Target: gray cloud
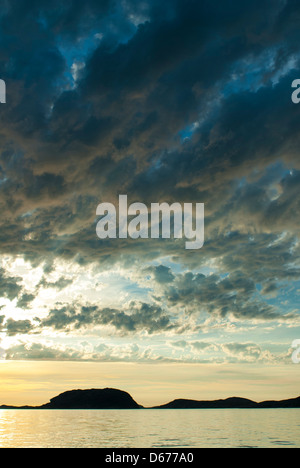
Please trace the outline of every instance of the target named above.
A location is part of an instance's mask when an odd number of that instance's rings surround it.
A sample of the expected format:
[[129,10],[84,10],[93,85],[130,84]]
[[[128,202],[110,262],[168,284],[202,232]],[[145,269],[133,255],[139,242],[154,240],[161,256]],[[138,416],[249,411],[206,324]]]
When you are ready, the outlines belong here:
[[175,278],[170,267],[167,267],[163,265],[158,265],[160,266],[150,267],[146,268],[145,271],[146,273],[150,273],[154,275],[154,279],[160,284],[171,283]]
[[112,326],[117,331],[123,334],[133,333],[141,331],[146,331],[149,335],[170,330],[175,326],[171,323],[169,316],[164,310],[157,306],[144,303],[136,303],[132,302],[129,306],[127,310],[121,310],[109,308],[100,308],[95,305],[83,305],[79,307],[74,305],[59,307],[51,310],[46,318],[41,321],[42,327],[51,327],[56,330],[77,330],[99,326]]
[[82,346],[75,347],[58,345],[54,343],[48,343],[47,345],[40,343],[29,343],[20,341],[19,343],[11,346],[6,352],[6,360],[33,360],[56,361],[74,361],[97,362],[152,362],[157,363],[176,362],[180,362],[180,360],[158,354],[149,347],[141,348],[136,345],[129,345],[113,346],[100,343],[88,351]]
[[69,279],[62,276],[57,280],[55,281],[46,281],[48,280],[44,276],[38,284],[37,287],[38,288],[42,287],[43,288],[52,288],[56,289],[60,291],[64,289],[73,283],[73,279]]
[[14,336],[19,335],[26,334],[30,333],[33,329],[34,327],[30,321],[28,320],[15,320],[8,318],[4,326],[6,328],[6,332],[7,336]]
[[170,307],[179,307],[183,308],[190,313],[200,316],[208,313],[215,317],[225,317],[230,313],[237,319],[258,319],[264,321],[275,320],[280,318],[284,320],[290,320],[296,317],[292,314],[282,315],[279,309],[266,303],[258,294],[254,281],[245,275],[241,271],[237,270],[224,278],[214,274],[206,276],[202,274],[194,274],[190,272],[177,275],[176,280],[170,285],[163,290],[162,297],[166,299]]
[[217,344],[213,343],[197,342],[189,342],[184,345],[185,350],[189,353],[185,357],[181,352],[182,346],[177,347],[176,342],[172,344],[172,348],[180,351],[181,355],[177,356],[166,354],[159,354],[156,349],[148,346],[139,346],[135,344],[121,345],[114,346],[102,342],[97,345],[85,347],[84,343],[72,346],[64,345],[60,345],[50,341],[46,344],[35,342],[30,343],[28,342],[20,341],[13,345],[6,350],[6,359],[13,360],[35,360],[58,361],[113,362],[131,362],[176,363],[188,362],[193,363],[206,363],[210,362],[227,363],[263,363],[267,364],[286,363],[290,361],[290,350],[286,350],[278,348],[275,352],[270,351],[268,345],[259,345],[251,342],[239,343],[234,342]]
[[49,346],[38,343],[26,344],[28,343],[21,343],[10,347],[6,353],[6,360],[41,360],[50,361],[54,360],[65,361],[77,361],[82,359],[83,355],[82,351],[66,347]]
[[23,309],[26,309],[30,307],[30,303],[35,299],[35,295],[33,294],[25,293],[20,297],[19,298],[17,303],[17,307],[19,307]]
[[0,296],[2,297],[6,297],[11,300],[12,300],[17,297],[22,289],[22,287],[19,283],[23,280],[19,277],[15,277],[7,275],[4,269],[0,267]]

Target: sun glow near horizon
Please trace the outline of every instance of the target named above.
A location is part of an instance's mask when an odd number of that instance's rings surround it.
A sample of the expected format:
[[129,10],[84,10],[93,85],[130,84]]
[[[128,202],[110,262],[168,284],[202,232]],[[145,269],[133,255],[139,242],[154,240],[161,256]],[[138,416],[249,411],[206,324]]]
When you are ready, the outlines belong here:
[[24,406],[22,405],[38,406],[46,403],[55,396],[68,390],[98,388],[117,388],[127,392],[141,405],[147,407],[163,404],[178,398],[201,400],[223,399],[235,396],[251,399],[255,401],[274,400],[293,398],[299,396],[296,390],[300,382],[299,373],[294,372],[294,379],[290,379],[290,370],[285,366],[267,368],[263,366],[259,367],[252,365],[246,369],[242,366],[230,365],[217,365],[212,366],[195,364],[144,364],[122,363],[44,362],[27,362],[2,361],[0,375],[0,405]]

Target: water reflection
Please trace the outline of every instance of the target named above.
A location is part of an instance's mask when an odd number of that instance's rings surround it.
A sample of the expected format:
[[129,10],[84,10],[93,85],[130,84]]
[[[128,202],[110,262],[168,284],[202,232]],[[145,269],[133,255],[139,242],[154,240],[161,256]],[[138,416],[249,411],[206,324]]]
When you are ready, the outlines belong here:
[[157,447],[166,448],[223,447],[300,447],[300,437],[299,424],[300,409],[250,409],[230,409],[212,410],[77,410],[0,410],[0,448],[23,447],[42,448],[55,447],[59,448],[86,447],[109,447],[122,448]]

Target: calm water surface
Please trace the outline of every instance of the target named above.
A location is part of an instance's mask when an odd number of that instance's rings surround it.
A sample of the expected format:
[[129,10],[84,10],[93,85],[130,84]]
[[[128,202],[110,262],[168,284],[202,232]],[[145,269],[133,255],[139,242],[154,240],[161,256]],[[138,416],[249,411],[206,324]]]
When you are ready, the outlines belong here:
[[0,410],[0,448],[154,448],[160,448],[261,447],[273,448],[278,447],[300,448],[300,409],[212,409],[204,410],[195,410],[8,410]]

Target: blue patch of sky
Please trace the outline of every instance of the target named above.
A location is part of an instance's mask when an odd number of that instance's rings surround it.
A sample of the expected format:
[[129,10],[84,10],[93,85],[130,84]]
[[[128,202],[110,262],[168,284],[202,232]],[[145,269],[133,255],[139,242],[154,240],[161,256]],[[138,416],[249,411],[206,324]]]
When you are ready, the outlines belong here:
[[76,79],[74,66],[75,67],[85,66],[84,65],[87,59],[96,49],[99,45],[102,38],[101,33],[94,31],[96,32],[91,33],[88,37],[82,38],[75,43],[65,42],[62,38],[58,38],[58,47],[60,51],[66,62],[66,69],[64,74],[65,86],[71,89],[76,86]]
[[[112,50],[122,44],[126,44],[134,35],[139,25],[147,21],[147,17],[129,12],[125,16],[121,15],[119,10],[124,7],[120,4],[116,11],[102,21],[97,21],[97,26],[92,25],[87,34],[83,34],[74,41],[69,41],[62,35],[57,35],[57,46],[66,62],[66,69],[64,76],[68,86],[73,89],[76,85],[76,79],[74,71],[74,67],[78,66],[84,66],[87,60],[100,45],[101,41],[105,40],[108,45],[109,43]],[[47,27],[46,20],[41,17],[39,20],[43,27]]]
[[30,218],[37,210],[38,209],[34,209],[29,211],[25,213],[24,213],[19,217],[21,218]]
[[3,177],[5,178],[0,178],[0,186],[4,184],[8,179],[7,177]]
[[[224,98],[228,98],[230,95],[248,91],[253,92],[258,91],[261,87],[268,86],[274,86],[286,75],[296,68],[299,61],[299,54],[295,54],[288,57],[284,63],[277,66],[276,61],[278,56],[281,52],[280,47],[276,47],[262,51],[260,56],[251,55],[235,63],[232,67],[231,73],[229,75],[229,79],[219,84],[218,90],[220,103]],[[181,142],[184,143],[190,140],[194,134],[200,127],[200,120],[186,125],[183,129],[178,132]]]
[[274,48],[264,50],[259,56],[251,55],[235,63],[231,71],[230,78],[224,85],[222,91],[222,95],[227,98],[229,95],[245,91],[249,91],[254,92],[265,86],[276,85],[280,80],[284,76],[294,69],[299,58],[297,55],[288,56],[285,63],[280,62],[280,67],[277,63],[281,51],[280,47],[274,47]]
[[197,129],[198,129],[199,125],[197,122],[195,122],[186,126],[183,130],[179,131],[179,135],[181,139],[182,142],[191,139],[191,138]]
[[[148,300],[148,293],[151,292],[151,288],[139,285],[137,282],[125,277],[124,275],[117,273],[111,273],[108,275],[110,287],[116,288],[116,291],[122,291],[122,294],[127,293],[130,300]],[[99,275],[98,280],[105,283],[106,281],[107,275],[102,275],[104,276]]]
[[262,294],[263,288],[263,284],[256,284],[257,293],[263,301],[269,305],[274,307],[283,315],[291,313],[300,315],[300,281],[296,281],[292,282],[279,282],[276,286],[276,290],[271,292],[270,294]]

